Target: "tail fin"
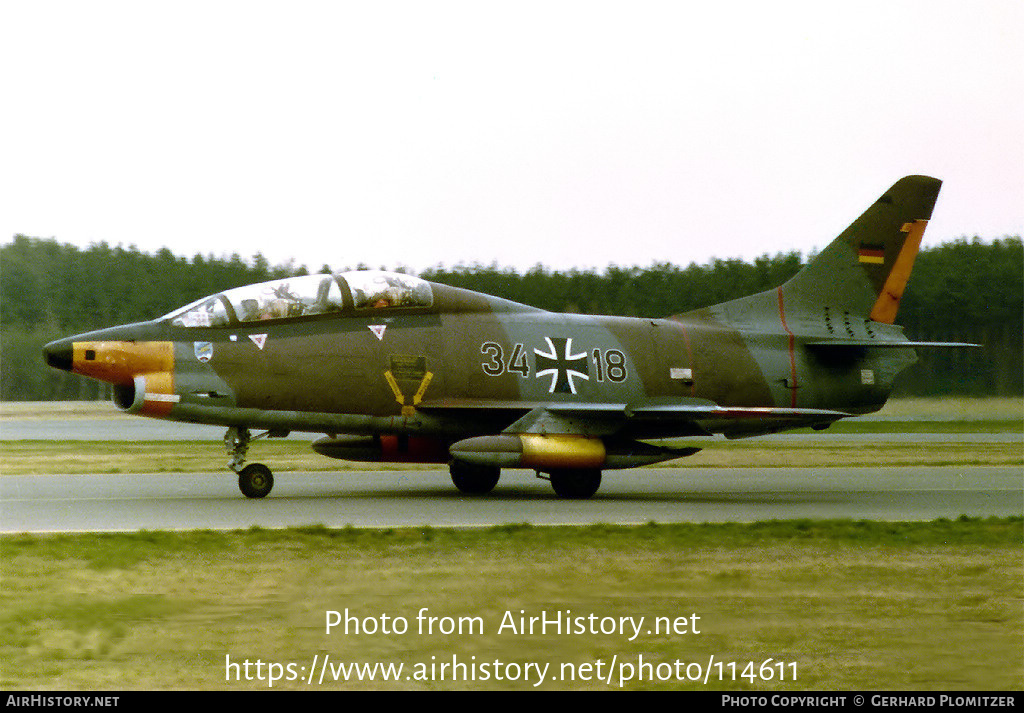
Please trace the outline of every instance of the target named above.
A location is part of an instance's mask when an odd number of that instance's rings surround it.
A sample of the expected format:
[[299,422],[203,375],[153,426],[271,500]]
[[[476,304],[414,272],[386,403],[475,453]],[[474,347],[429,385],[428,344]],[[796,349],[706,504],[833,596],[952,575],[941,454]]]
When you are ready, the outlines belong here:
[[817,312],[825,305],[882,323],[892,324],[941,186],[941,181],[927,176],[907,176],[898,181],[803,269],[780,288],[789,310]]

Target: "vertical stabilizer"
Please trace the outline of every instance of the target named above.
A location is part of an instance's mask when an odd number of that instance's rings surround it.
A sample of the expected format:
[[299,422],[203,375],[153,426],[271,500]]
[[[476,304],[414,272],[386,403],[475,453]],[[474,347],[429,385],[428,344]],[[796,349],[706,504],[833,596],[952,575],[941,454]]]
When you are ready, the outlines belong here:
[[908,176],[899,180],[828,246],[780,289],[788,304],[793,310],[816,311],[824,305],[882,323],[893,323],[926,227],[939,192],[941,181],[927,176]]
[[822,251],[781,287],[698,310],[694,314],[742,329],[758,329],[768,321],[781,320],[784,331],[789,332],[792,325],[798,325],[801,332],[811,334],[826,326],[831,316],[863,323],[893,323],[941,185],[941,180],[925,176],[908,176],[899,180]]

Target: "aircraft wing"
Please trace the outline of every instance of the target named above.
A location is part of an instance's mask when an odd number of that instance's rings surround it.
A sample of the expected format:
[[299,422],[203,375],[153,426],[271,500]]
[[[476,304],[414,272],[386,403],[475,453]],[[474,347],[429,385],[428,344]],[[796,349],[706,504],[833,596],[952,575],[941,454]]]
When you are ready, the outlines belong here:
[[825,409],[721,406],[712,402],[647,404],[637,406],[621,403],[573,403],[559,402],[537,403],[495,402],[466,400],[450,401],[433,403],[425,402],[419,407],[427,411],[443,411],[450,415],[500,411],[514,420],[503,429],[504,433],[570,434],[601,437],[627,433],[636,438],[723,434],[729,437],[748,436],[807,426],[822,426],[855,414]]
[[825,409],[774,407],[730,407],[713,404],[664,404],[632,408],[631,417],[637,430],[643,430],[646,422],[666,426],[671,423],[694,424],[709,434],[722,433],[729,438],[747,437],[802,427],[823,427],[841,419],[855,414]]
[[862,340],[826,340],[806,342],[805,346],[814,349],[873,348],[963,348],[982,347],[978,344],[955,342],[896,341]]

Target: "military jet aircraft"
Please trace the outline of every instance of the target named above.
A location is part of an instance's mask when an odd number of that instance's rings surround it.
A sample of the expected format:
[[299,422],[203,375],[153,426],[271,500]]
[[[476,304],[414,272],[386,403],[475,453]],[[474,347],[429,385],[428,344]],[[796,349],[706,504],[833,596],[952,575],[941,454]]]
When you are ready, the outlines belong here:
[[885,403],[897,374],[916,360],[915,347],[969,346],[908,341],[893,321],[942,182],[922,175],[900,179],[794,277],[776,289],[663,319],[557,314],[491,296],[385,271],[355,271],[288,278],[232,289],[199,300],[152,321],[108,328],[52,342],[43,349],[48,365],[114,384],[115,405],[131,414],[227,427],[225,442],[242,494],[259,499],[270,493],[274,478],[265,464],[244,464],[251,439],[296,431],[325,434],[311,446],[325,456],[348,460],[448,464],[454,485],[463,493],[484,494],[495,488],[502,468],[532,468],[564,498],[589,498],[600,488],[602,470],[634,467],[689,455],[699,449],[661,446],[656,441],[719,434],[734,438],[809,426],[821,429],[840,419],[878,410]]

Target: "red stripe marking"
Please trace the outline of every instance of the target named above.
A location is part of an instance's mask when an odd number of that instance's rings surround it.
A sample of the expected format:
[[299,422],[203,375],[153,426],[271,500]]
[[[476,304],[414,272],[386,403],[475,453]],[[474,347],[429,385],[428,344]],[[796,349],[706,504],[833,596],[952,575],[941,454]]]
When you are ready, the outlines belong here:
[[[681,327],[683,332],[685,345],[689,364],[691,369],[691,377],[695,376],[695,366],[693,363],[693,359],[689,336],[686,327],[680,322]],[[695,395],[695,378],[691,378],[691,395]]]
[[792,383],[790,387],[791,395],[791,406],[795,408],[797,401],[797,380],[795,360],[795,336],[788,326],[785,319],[783,293],[780,286],[777,290],[780,320],[782,325],[788,336],[788,346],[791,368],[791,379]]

